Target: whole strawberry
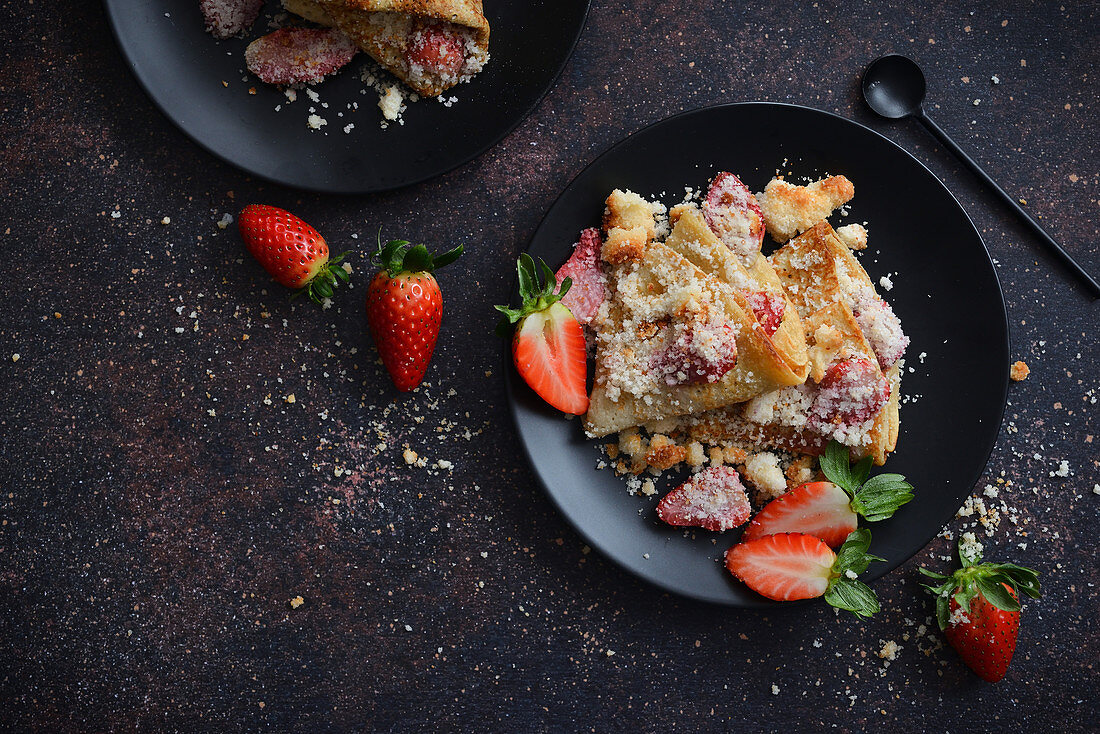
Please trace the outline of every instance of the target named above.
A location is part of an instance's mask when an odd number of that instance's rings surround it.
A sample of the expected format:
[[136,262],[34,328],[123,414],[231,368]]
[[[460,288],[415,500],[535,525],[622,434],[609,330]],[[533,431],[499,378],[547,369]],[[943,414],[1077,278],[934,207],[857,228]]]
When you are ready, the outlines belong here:
[[959,554],[962,568],[947,576],[920,568],[921,573],[943,582],[938,586],[925,585],[936,597],[938,622],[948,641],[968,666],[987,682],[998,682],[1006,673],[1014,652],[1018,635],[1020,606],[1018,592],[1036,599],[1039,595],[1038,572],[1013,564],[979,564],[981,557],[980,546],[968,548],[960,539]]
[[248,250],[277,282],[296,291],[292,299],[305,292],[313,302],[320,303],[332,296],[339,281],[349,281],[348,272],[339,265],[346,252],[330,260],[328,244],[315,229],[293,214],[273,206],[250,204],[243,209],[239,218],[239,230]]
[[383,246],[381,242],[371,261],[381,268],[369,285],[366,306],[369,328],[383,363],[398,390],[409,391],[421,384],[438,339],[442,315],[442,292],[432,272],[456,260],[463,252],[461,245],[434,258],[423,244],[410,247],[409,241],[391,240]]

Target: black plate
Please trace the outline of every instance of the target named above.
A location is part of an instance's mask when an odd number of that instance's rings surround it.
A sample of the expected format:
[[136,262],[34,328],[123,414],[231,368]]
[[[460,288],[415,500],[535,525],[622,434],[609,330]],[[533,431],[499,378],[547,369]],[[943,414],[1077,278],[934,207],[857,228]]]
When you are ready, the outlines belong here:
[[[328,122],[323,134],[307,128],[309,101],[301,91],[297,101],[289,105],[283,93],[246,73],[243,55],[247,42],[269,31],[263,13],[244,38],[218,42],[205,32],[196,0],[105,0],[118,43],[141,84],[165,114],[200,145],[226,161],[260,177],[291,186],[332,193],[370,193],[413,184],[451,170],[487,150],[517,126],[553,85],[579,38],[587,13],[589,0],[487,0],[485,10],[491,28],[490,63],[473,80],[444,94],[460,100],[449,108],[430,98],[408,106],[404,123],[381,130],[377,94],[360,82],[359,71],[368,61],[362,53],[350,65],[315,88],[329,108],[313,104]],[[358,102],[359,110],[345,110],[350,102]],[[270,1],[265,9],[275,12],[279,5]],[[350,122],[355,125],[348,135],[341,129]]]
[[[998,433],[1007,394],[1009,346],[1007,317],[998,278],[978,232],[955,198],[929,170],[902,149],[870,129],[829,113],[793,105],[749,103],[714,107],[683,114],[650,126],[622,141],[589,165],[554,203],[532,239],[530,252],[556,268],[566,260],[581,228],[598,225],[606,195],[616,187],[659,197],[669,206],[683,199],[684,186],[705,187],[713,173],[724,169],[738,174],[753,191],[760,191],[778,167],[799,177],[843,173],[857,188],[847,217],[833,217],[833,223],[868,222],[870,246],[859,258],[874,281],[890,272],[895,287],[880,293],[893,305],[911,339],[902,393],[917,398],[901,408],[901,436],[885,468],[906,475],[915,487],[916,498],[892,519],[874,524],[871,551],[888,561],[874,564],[863,577],[869,581],[890,571],[924,547],[957,510],[982,473]],[[628,495],[624,480],[594,466],[601,456],[596,441],[585,440],[578,420],[567,420],[541,402],[510,369],[508,387],[516,425],[534,471],[557,506],[588,543],[634,574],[664,589],[697,599],[743,607],[773,606],[733,579],[720,562],[726,549],[738,539],[737,531],[719,535],[700,530],[688,536],[661,524],[653,510],[657,500]],[[679,478],[658,479],[659,496]]]

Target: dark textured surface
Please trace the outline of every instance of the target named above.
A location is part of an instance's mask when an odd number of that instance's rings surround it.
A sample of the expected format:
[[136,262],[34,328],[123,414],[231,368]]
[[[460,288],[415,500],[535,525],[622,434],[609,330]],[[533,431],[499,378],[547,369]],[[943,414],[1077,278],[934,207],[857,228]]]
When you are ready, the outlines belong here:
[[[0,553],[2,557],[0,720],[13,730],[409,729],[569,730],[756,729],[797,723],[843,730],[957,730],[969,716],[996,730],[1089,729],[1097,713],[1098,514],[1096,304],[1087,300],[992,197],[914,125],[874,122],[857,98],[859,70],[880,52],[900,51],[917,57],[930,76],[930,113],[1094,272],[1098,272],[1097,6],[1012,2],[995,11],[932,5],[850,3],[767,7],[644,0],[628,11],[599,0],[564,78],[532,117],[498,147],[450,175],[405,191],[365,198],[314,196],[260,184],[204,154],[155,111],[129,75],[96,4],[6,4],[21,20],[3,25],[1,244],[9,264],[0,298]],[[1009,509],[986,544],[986,557],[1028,563],[1043,572],[1044,598],[1026,608],[1016,660],[1001,685],[981,684],[931,632],[918,635],[930,609],[918,586],[918,565],[944,566],[950,543],[942,538],[875,586],[885,611],[863,623],[813,604],[766,614],[728,610],[661,595],[589,553],[534,485],[506,417],[498,343],[489,335],[490,304],[504,300],[512,261],[559,190],[598,152],[633,129],[683,109],[750,99],[799,102],[868,122],[927,162],[970,212],[1000,267],[1017,356],[1031,364],[1032,376],[1011,389],[1005,424],[986,475]],[[410,397],[393,393],[363,333],[364,278],[329,312],[290,303],[215,220],[253,200],[293,208],[338,247],[364,243],[379,228],[436,244],[466,242],[470,254],[440,277],[448,297],[444,332],[425,388]],[[889,668],[877,655],[886,639],[903,647]],[[405,444],[428,461],[422,469],[405,465]],[[1065,459],[1070,477],[1049,476]]]

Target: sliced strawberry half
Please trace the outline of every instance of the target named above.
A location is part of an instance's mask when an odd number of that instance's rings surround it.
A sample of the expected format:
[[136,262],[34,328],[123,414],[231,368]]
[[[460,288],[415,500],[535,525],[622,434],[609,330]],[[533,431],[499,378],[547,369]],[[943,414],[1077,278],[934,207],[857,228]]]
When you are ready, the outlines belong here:
[[600,265],[600,253],[601,243],[599,229],[589,228],[582,231],[570,257],[556,273],[557,282],[562,282],[568,276],[573,284],[566,295],[562,297],[562,302],[573,314],[582,325],[587,325],[597,316],[600,307],[607,298],[607,281]]
[[803,533],[818,538],[833,548],[839,547],[858,524],[858,516],[851,506],[851,497],[842,489],[831,482],[815,482],[802,485],[768,503],[753,518],[742,537],[743,542],[779,533]]
[[869,530],[862,529],[852,532],[836,554],[822,540],[806,534],[786,533],[767,536],[735,545],[726,552],[726,568],[750,588],[769,599],[785,601],[822,597],[833,606],[851,611],[858,616],[869,616],[880,609],[873,591],[854,577],[868,568],[869,562],[885,560],[866,553],[871,538]]
[[782,323],[786,307],[786,300],[781,294],[765,291],[753,291],[745,290],[743,293],[763,331],[769,338],[773,336]]
[[765,222],[759,205],[752,193],[735,174],[721,171],[711,182],[703,207],[706,222],[715,235],[748,267],[756,257],[760,249],[765,231]]
[[516,369],[530,387],[550,405],[566,413],[580,415],[588,410],[589,401],[586,391],[586,346],[582,328],[567,307],[560,302],[571,286],[571,281],[568,277],[563,280],[559,291],[554,273],[544,263],[540,263],[545,283],[540,285],[534,262],[530,255],[523,253],[517,264],[522,304],[518,309],[495,306],[504,316],[496,331],[504,337],[513,327],[512,354]]
[[875,364],[863,357],[851,357],[832,365],[826,370],[809,413],[808,424],[811,429],[826,436],[831,436],[863,423],[877,415],[890,397],[890,383]]
[[880,474],[867,479],[871,459],[864,459],[853,468],[850,462],[848,447],[831,440],[820,462],[822,470],[831,481],[814,482],[801,485],[765,505],[752,520],[742,535],[742,541],[754,540],[768,535],[793,532],[811,535],[820,539],[833,548],[839,547],[856,528],[860,517],[873,522],[891,517],[898,508],[913,499],[913,487],[899,474]]
[[716,532],[721,532],[740,526],[749,518],[751,507],[743,485],[735,469],[725,466],[707,468],[696,474],[689,480],[667,494],[658,504],[657,511],[659,518],[670,525],[682,527],[699,527]]

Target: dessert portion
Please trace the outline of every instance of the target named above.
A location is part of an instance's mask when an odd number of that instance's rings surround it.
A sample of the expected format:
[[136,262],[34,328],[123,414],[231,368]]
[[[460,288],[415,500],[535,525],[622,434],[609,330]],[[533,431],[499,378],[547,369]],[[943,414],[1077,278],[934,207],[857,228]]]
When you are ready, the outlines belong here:
[[481,0],[284,0],[283,6],[289,11],[318,24],[337,28],[388,71],[404,82],[421,96],[435,96],[477,74],[488,60],[489,25],[483,13]]
[[894,311],[878,295],[869,276],[824,220],[791,241],[770,257],[803,322],[809,347],[810,369],[806,383],[768,393],[740,405],[685,421],[681,430],[692,440],[745,450],[778,449],[797,454],[819,455],[830,438],[850,448],[853,457],[870,456],[880,466],[895,447],[899,429],[900,360],[909,342]]
[[[628,191],[614,190],[606,202],[599,270],[607,279],[606,298],[589,323],[595,338],[595,375],[584,427],[590,436],[602,436],[651,421],[697,413],[743,401],[781,387],[804,383],[809,367],[805,338],[795,307],[784,294],[780,279],[759,251],[759,238],[750,233],[751,246],[739,240],[736,252],[721,241],[708,221],[725,224],[733,218],[730,207],[703,210],[688,202],[668,211],[669,234],[659,239],[656,217],[664,208]],[[587,278],[578,278],[586,293],[586,317],[593,303],[586,284],[596,279],[588,256]],[[730,188],[731,182],[721,176],[713,187]],[[718,229],[723,232],[742,232],[736,225]]]

